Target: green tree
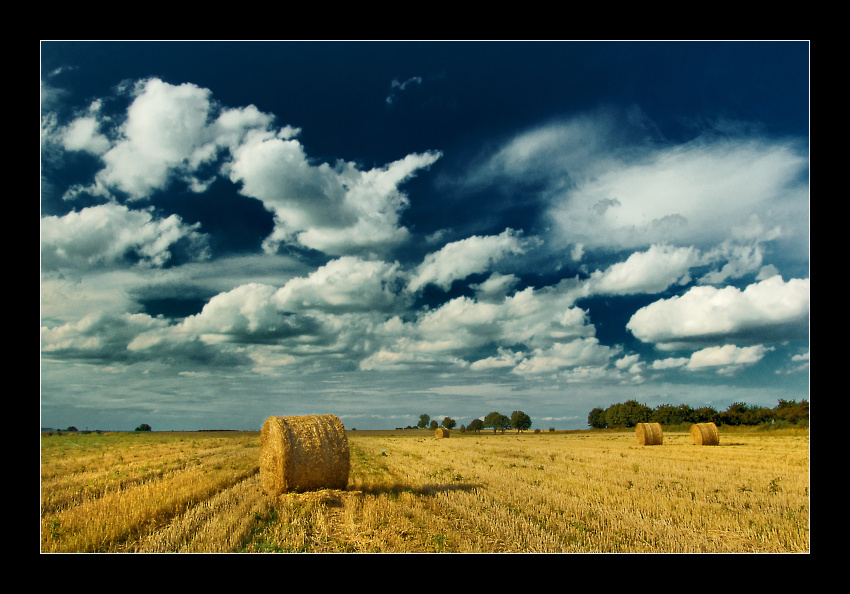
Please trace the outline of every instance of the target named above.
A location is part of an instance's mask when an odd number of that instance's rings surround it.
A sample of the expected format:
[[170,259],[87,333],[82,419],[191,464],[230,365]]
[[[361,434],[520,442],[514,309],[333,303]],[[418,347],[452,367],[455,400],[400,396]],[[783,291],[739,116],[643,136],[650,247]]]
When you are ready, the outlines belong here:
[[152,430],[150,425],[143,423],[136,428],[135,431],[150,431]]
[[711,407],[701,407],[694,410],[693,415],[693,423],[711,423],[720,424],[720,416],[717,410]]
[[430,416],[426,414],[422,414],[421,416],[420,414],[420,419],[417,425],[418,427],[423,429],[427,427],[429,427],[428,426],[430,422]]
[[807,424],[809,419],[809,403],[805,399],[798,403],[794,400],[787,401],[780,398],[777,406],[774,410],[776,419],[782,421],[793,424]]
[[605,410],[600,407],[596,407],[589,412],[588,419],[588,425],[592,428],[601,429],[606,427],[605,414]]
[[742,425],[749,410],[749,406],[745,403],[736,402],[730,405],[725,412],[720,413],[720,420],[722,424],[733,426]]
[[484,427],[484,424],[482,420],[477,418],[471,421],[467,427],[468,430],[475,433],[479,433]]
[[510,418],[497,412],[491,412],[485,417],[483,422],[485,428],[492,428],[495,434],[498,430],[503,432],[510,427]]
[[641,404],[634,400],[630,400],[623,403],[611,405],[605,412],[606,425],[610,428],[617,427],[633,427],[640,423],[649,422],[652,414],[652,409],[645,405]]
[[757,406],[751,406],[743,418],[743,424],[750,425],[757,425],[769,423],[772,423],[775,417],[773,409]]
[[693,422],[694,412],[690,406],[684,404],[676,406],[668,404],[663,404],[656,407],[650,418],[651,422],[656,422],[665,425],[679,425],[684,423]]
[[438,422],[435,420],[433,420],[430,422],[429,429],[434,430],[439,426]]
[[446,417],[442,420],[441,424],[444,428],[448,429],[452,429],[456,426],[456,422],[455,420],[450,418],[451,417]]
[[510,426],[518,432],[530,429],[532,425],[532,421],[531,417],[522,411],[513,411],[510,420]]

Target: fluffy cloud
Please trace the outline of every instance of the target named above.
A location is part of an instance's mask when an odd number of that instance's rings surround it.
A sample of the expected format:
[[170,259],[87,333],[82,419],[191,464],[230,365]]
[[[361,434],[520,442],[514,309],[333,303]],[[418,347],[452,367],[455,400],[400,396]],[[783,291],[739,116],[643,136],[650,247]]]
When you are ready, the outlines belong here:
[[465,278],[471,274],[485,272],[495,262],[510,254],[521,254],[525,252],[529,242],[513,229],[507,229],[498,236],[474,236],[448,244],[436,252],[428,255],[415,271],[408,287],[414,293],[431,282],[445,290],[449,289],[453,281]]
[[75,120],[65,129],[61,132],[61,140],[65,149],[71,151],[83,151],[98,155],[101,155],[110,149],[111,144],[108,138],[99,131],[100,125],[96,117],[90,116],[85,116]]
[[141,333],[164,327],[164,322],[143,314],[126,314],[116,315],[97,312],[89,314],[78,321],[51,328],[41,327],[42,351],[48,354],[61,353],[67,356],[73,355],[83,358],[99,358],[122,359],[129,343]]
[[276,308],[270,299],[277,290],[273,287],[256,283],[252,283],[235,288],[231,291],[217,295],[210,300],[199,314],[186,318],[181,325],[186,332],[195,335],[221,335],[233,337],[265,337],[290,335],[293,329],[291,321]]
[[685,146],[651,151],[643,156],[609,164],[604,172],[579,180],[571,187],[552,199],[550,215],[560,235],[587,248],[602,246],[633,248],[663,241],[701,245],[709,245],[723,241],[735,225],[755,212],[762,212],[769,228],[792,229],[806,213],[807,188],[800,178],[807,165],[805,157],[795,145],[752,141],[702,139]]
[[176,214],[163,219],[156,219],[150,212],[135,210],[117,204],[107,204],[82,209],[78,212],[72,212],[62,217],[50,216],[41,218],[41,264],[44,271],[72,268],[83,269],[100,268],[126,264],[135,260],[142,265],[159,267],[168,263],[176,249],[185,248],[194,259],[205,259],[208,255],[206,238],[197,232],[198,225],[185,225]]
[[503,347],[499,347],[497,355],[478,360],[469,365],[471,369],[476,371],[487,370],[502,368],[513,368],[521,361],[525,358],[525,353],[521,352],[514,352]]
[[684,369],[690,371],[695,371],[707,369],[712,369],[722,374],[729,374],[746,365],[750,365],[759,362],[765,354],[774,349],[760,344],[746,347],[741,347],[731,344],[726,344],[719,346],[714,346],[701,349],[693,353],[688,357],[678,357],[655,360],[652,364],[652,369],[660,371],[674,369]]
[[[387,321],[376,333],[382,347],[360,363],[362,369],[382,368],[392,361],[403,361],[409,366],[423,359],[425,352],[429,366],[441,361],[445,364],[458,365],[462,361],[472,360],[471,367],[477,369],[511,366],[519,361],[520,352],[513,350],[517,344],[536,349],[538,353],[592,337],[596,329],[588,323],[587,312],[573,306],[572,296],[553,287],[535,291],[530,287],[511,296],[506,296],[500,301],[479,301],[466,297],[455,298],[437,308],[420,312],[416,319],[406,323],[397,317]],[[481,348],[497,348],[499,354],[495,357],[475,358]],[[527,370],[533,364],[525,364]]]
[[301,277],[290,280],[274,295],[275,305],[283,311],[313,310],[347,312],[358,311],[369,311],[384,312],[396,310],[404,303],[401,297],[403,280],[398,263],[391,264],[380,261],[368,261],[349,256],[333,260],[305,277]]
[[145,314],[117,314],[98,312],[86,315],[82,319],[52,328],[41,327],[42,355],[45,359],[59,358],[101,363],[109,365],[115,364],[128,365],[135,363],[167,362],[175,364],[235,366],[246,362],[246,358],[237,353],[221,351],[198,340],[187,339],[176,342],[160,341],[156,349],[137,348],[140,337],[155,335],[169,331],[165,321]]
[[125,193],[132,199],[142,199],[148,197],[153,190],[164,188],[173,170],[184,163],[203,142],[207,119],[211,108],[209,91],[190,84],[172,86],[155,78],[136,84],[135,99],[128,108],[126,120],[120,130],[120,139],[102,157],[105,167],[97,176],[97,184],[103,188],[114,188]]
[[272,117],[261,113],[253,106],[237,109],[222,109],[213,101],[210,91],[190,83],[172,85],[155,78],[139,81],[130,87],[129,95],[132,100],[124,117],[116,127],[115,122],[101,113],[100,101],[94,102],[87,112],[54,133],[66,150],[88,152],[100,157],[104,166],[89,186],[75,186],[66,191],[65,198],[72,199],[82,191],[112,199],[116,191],[133,200],[147,199],[154,191],[163,189],[174,180],[181,179],[194,191],[204,191],[212,179],[202,179],[197,176],[203,167],[218,160],[221,150],[234,150],[249,133],[268,133]]
[[809,312],[809,279],[791,279],[787,283],[778,275],[741,289],[729,286],[719,289],[708,286],[694,287],[681,296],[659,301],[642,308],[635,313],[626,326],[639,340],[656,343],[660,348],[670,348],[688,343],[722,342],[732,338],[748,339],[759,343],[766,339],[779,340],[800,337],[800,332],[806,332]]
[[267,251],[274,252],[282,242],[295,243],[333,255],[369,253],[398,245],[408,238],[408,230],[399,224],[400,215],[408,207],[408,199],[399,189],[400,185],[414,175],[417,170],[428,167],[441,157],[440,153],[411,154],[382,168],[361,171],[352,163],[339,162],[332,166],[326,163],[315,165],[309,162],[302,146],[294,139],[270,138],[257,138],[245,143],[234,152],[234,160],[230,172],[231,180],[242,184],[241,194],[261,200],[266,208],[274,214],[275,229],[264,245]]
[[726,345],[706,348],[692,354],[686,366],[688,370],[697,370],[705,368],[719,368],[718,373],[730,373],[740,366],[756,363],[762,359],[767,351],[773,350],[762,345],[756,345],[742,348],[735,345],[728,344]]
[[142,333],[131,342],[130,349],[153,351],[165,345],[176,345],[184,341],[201,341],[208,345],[218,345],[226,352],[229,345],[260,345],[251,349],[249,355],[262,366],[275,367],[269,362],[274,360],[292,364],[295,356],[304,357],[314,354],[332,352],[341,359],[356,359],[369,353],[375,327],[406,303],[397,264],[343,257],[332,261],[304,277],[293,278],[279,288],[263,283],[248,283],[214,296],[198,314],[186,318],[179,324]]
[[112,123],[92,110],[59,130],[50,129],[66,150],[86,151],[99,156],[104,166],[89,186],[76,185],[64,194],[68,201],[83,192],[113,200],[116,193],[130,200],[144,200],[178,179],[194,192],[202,192],[220,175],[239,185],[242,195],[258,199],[274,216],[275,228],[263,245],[271,253],[283,243],[293,243],[333,255],[375,253],[397,245],[408,239],[409,231],[400,224],[400,217],[408,205],[407,196],[398,188],[419,170],[428,167],[441,157],[439,151],[409,155],[385,166],[362,171],[353,163],[312,163],[296,138],[301,130],[287,126],[274,131],[271,117],[252,106],[236,109],[224,109],[215,102],[210,91],[189,83],[174,86],[154,78],[136,82],[131,91],[132,101],[121,124],[107,135],[101,131]]
[[701,263],[701,258],[694,248],[676,248],[665,245],[654,245],[644,252],[635,252],[624,261],[611,266],[604,271],[595,271],[585,283],[586,294],[606,294],[610,295],[649,294],[661,292],[674,284],[687,284],[690,280],[690,268]]
[[515,275],[511,274],[504,275],[494,271],[483,283],[470,285],[476,292],[476,298],[480,301],[500,301],[508,292],[512,288],[520,281]]
[[603,345],[594,337],[589,337],[565,343],[557,343],[546,349],[536,349],[533,355],[520,362],[513,371],[518,374],[536,374],[557,372],[565,368],[593,368],[600,369],[606,367],[613,356],[619,352],[619,348],[614,348]]
[[506,192],[507,196],[519,194],[545,205],[552,232],[546,240],[555,249],[573,249],[574,258],[591,249],[641,249],[663,242],[707,248],[730,238],[735,229],[757,212],[765,229],[778,232],[772,239],[804,238],[794,248],[805,246],[808,194],[806,148],[794,142],[710,130],[686,144],[671,145],[660,140],[653,127],[639,111],[600,110],[524,131],[504,143],[456,182],[455,188]]

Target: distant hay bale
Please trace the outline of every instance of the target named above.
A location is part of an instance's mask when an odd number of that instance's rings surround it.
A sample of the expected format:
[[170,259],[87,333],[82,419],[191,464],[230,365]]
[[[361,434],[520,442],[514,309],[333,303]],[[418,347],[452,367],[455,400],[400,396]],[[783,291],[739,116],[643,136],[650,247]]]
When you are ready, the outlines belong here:
[[663,441],[663,431],[661,425],[658,423],[638,423],[636,429],[637,443],[640,445],[662,445]]
[[340,419],[333,415],[310,415],[285,417],[270,416],[262,426],[260,438],[260,479],[262,487],[267,494],[274,496],[284,492],[324,489],[343,489],[347,487],[350,470],[350,452],[345,429]]
[[435,432],[435,438],[447,438],[451,435],[450,434],[449,430],[445,428],[437,428]]
[[690,428],[690,435],[694,445],[719,445],[719,431],[715,423],[703,423],[693,424]]

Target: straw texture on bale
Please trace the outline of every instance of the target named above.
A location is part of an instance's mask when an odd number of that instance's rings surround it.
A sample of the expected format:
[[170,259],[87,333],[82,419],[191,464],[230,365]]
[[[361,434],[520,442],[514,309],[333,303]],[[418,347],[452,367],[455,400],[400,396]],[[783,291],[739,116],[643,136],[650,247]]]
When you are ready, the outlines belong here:
[[324,489],[345,489],[348,483],[350,468],[350,451],[345,429],[340,419],[333,415],[310,415],[285,417],[272,416],[267,419],[261,429],[260,442],[260,482],[265,492],[273,496],[285,492]]
[[718,427],[713,423],[701,423],[697,424],[693,424],[690,428],[690,434],[694,445],[719,445],[719,440],[720,442]]
[[663,433],[661,425],[658,423],[637,423],[636,430],[637,443],[640,445],[662,445],[663,441]]
[[450,434],[449,430],[445,428],[437,428],[435,432],[435,437],[438,438],[448,438]]

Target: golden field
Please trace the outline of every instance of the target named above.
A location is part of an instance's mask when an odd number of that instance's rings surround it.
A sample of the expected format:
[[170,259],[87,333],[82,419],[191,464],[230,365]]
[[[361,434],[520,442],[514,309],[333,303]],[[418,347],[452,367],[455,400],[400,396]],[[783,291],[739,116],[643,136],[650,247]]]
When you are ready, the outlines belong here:
[[158,432],[46,435],[41,436],[41,552],[349,552],[590,553],[809,552],[809,431],[725,431],[721,429],[719,446],[694,446],[687,431],[664,433],[662,446],[637,446],[634,431],[476,434],[451,433],[448,439],[435,439],[433,431],[348,431],[352,468],[347,489],[284,494],[272,500],[259,487],[259,432]]

